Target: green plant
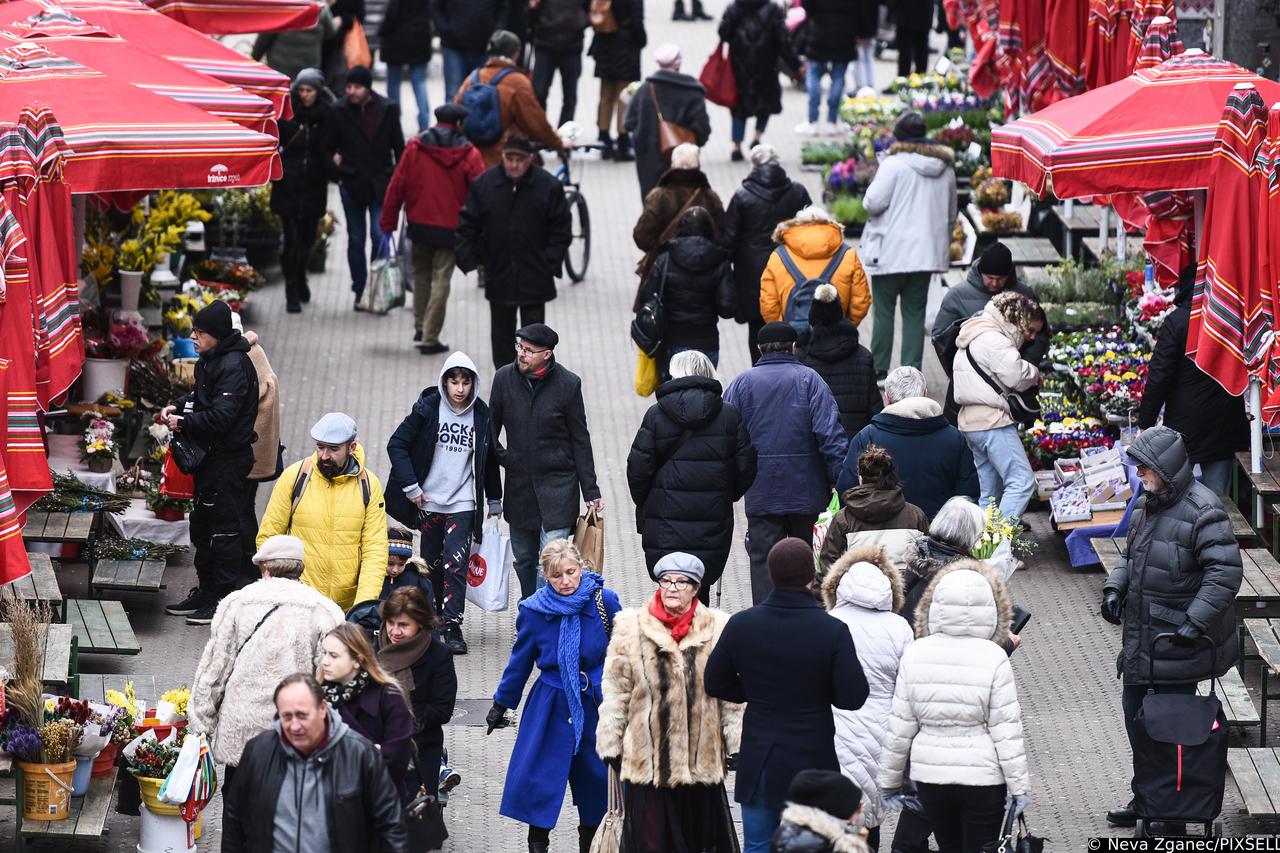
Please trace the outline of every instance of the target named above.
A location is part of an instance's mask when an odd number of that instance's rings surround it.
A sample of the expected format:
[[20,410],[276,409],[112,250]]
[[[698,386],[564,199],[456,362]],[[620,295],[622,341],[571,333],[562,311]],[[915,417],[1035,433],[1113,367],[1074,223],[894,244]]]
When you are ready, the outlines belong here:
[[1085,302],[1114,302],[1115,296],[1103,269],[1099,267],[1089,267],[1074,259],[1066,259],[1058,264],[1050,267],[1046,271],[1050,280],[1033,286],[1040,302],[1062,303]]
[[190,513],[194,505],[193,500],[175,498],[165,495],[154,482],[148,489],[145,501],[147,508],[153,511],[170,508],[180,510],[184,513]]
[[865,225],[869,217],[864,205],[863,198],[859,196],[836,196],[831,205],[831,214],[840,222],[844,224]]

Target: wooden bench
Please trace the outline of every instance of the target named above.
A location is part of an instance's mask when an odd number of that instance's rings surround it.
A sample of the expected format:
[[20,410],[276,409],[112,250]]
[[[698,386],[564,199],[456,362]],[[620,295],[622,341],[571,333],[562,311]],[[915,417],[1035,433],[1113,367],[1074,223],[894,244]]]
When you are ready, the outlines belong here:
[[[75,638],[71,626],[63,624],[51,624],[40,629],[43,642],[43,663],[42,682],[49,686],[71,691],[73,697],[78,686],[76,679],[78,664],[78,655]],[[13,672],[14,647],[10,623],[0,623],[0,665]]]
[[167,691],[189,685],[191,679],[177,676],[132,675],[128,674],[82,674],[80,678],[80,698],[96,702],[106,702],[106,691],[114,690],[124,693],[126,683],[133,682],[135,695],[153,708],[156,702]]
[[1233,748],[1228,750],[1228,766],[1239,790],[1247,811],[1251,817],[1280,817],[1280,751],[1274,748]]
[[28,512],[22,535],[26,542],[62,543],[83,545],[87,545],[92,537],[99,512],[57,512],[49,513],[33,511]]
[[1127,540],[1123,537],[1115,538],[1091,538],[1090,543],[1104,571],[1109,574],[1117,567],[1123,555]]
[[103,835],[108,815],[111,810],[117,773],[113,772],[103,777],[91,780],[89,789],[85,796],[71,799],[69,816],[61,821],[22,820],[23,802],[23,784],[22,773],[19,768],[15,773],[17,786],[16,801],[18,828],[15,848],[20,851],[24,849],[25,837],[58,837],[97,838]]
[[[1261,721],[1257,710],[1249,694],[1238,669],[1232,668],[1218,680],[1216,694],[1221,702],[1228,725],[1241,728],[1260,727]],[[1199,684],[1197,688],[1198,695],[1208,695],[1211,682],[1205,681]]]
[[135,592],[157,592],[164,588],[163,576],[166,566],[165,560],[101,560],[96,563],[90,585],[96,595],[103,590],[113,590]]
[[122,603],[118,601],[93,599],[87,600],[70,599],[66,601],[67,613],[67,624],[72,628],[80,653],[135,655],[141,651],[139,642],[130,624]]
[[49,555],[42,553],[26,553],[31,567],[31,573],[8,584],[9,589],[20,599],[33,604],[47,603],[58,620],[65,623],[65,608],[63,596]]

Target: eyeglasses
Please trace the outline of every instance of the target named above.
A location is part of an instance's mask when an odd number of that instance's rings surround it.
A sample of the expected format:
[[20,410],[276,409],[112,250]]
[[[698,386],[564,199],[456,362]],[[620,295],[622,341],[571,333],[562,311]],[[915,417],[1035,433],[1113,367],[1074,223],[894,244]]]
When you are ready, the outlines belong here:
[[661,588],[671,590],[683,590],[693,585],[691,580],[684,578],[673,578],[663,577],[658,580],[658,583]]
[[537,350],[528,348],[518,341],[515,345],[516,353],[530,357],[551,351],[546,349]]

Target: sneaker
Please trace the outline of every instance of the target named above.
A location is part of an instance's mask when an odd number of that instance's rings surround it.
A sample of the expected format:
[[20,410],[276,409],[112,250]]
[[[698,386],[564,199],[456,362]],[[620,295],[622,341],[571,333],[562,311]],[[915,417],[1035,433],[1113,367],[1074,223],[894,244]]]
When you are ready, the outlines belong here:
[[813,136],[818,134],[819,130],[818,125],[812,122],[805,122],[796,126],[795,133],[799,135]]
[[311,302],[311,291],[308,284],[305,282],[300,283],[299,293],[301,302],[305,304]]
[[468,646],[462,634],[460,625],[453,623],[448,623],[443,626],[441,630],[441,637],[444,642],[451,650],[455,656],[459,656],[467,654],[468,650]]
[[358,312],[365,312],[365,308],[361,306],[361,295],[357,294],[354,298],[353,305],[353,311]]
[[424,355],[434,355],[451,351],[448,345],[442,342],[438,342],[434,344],[418,345],[419,352]]
[[186,623],[190,625],[209,625],[213,620],[218,605],[218,601],[213,601],[193,613],[187,617]]
[[445,797],[455,788],[459,785],[462,780],[461,774],[452,768],[445,766],[441,766],[439,774],[438,790],[441,797]]
[[418,343],[422,341],[422,331],[419,329],[414,332],[413,341],[414,343]]
[[171,615],[185,616],[195,613],[207,604],[209,596],[198,587],[192,587],[185,599],[165,607],[165,611]]

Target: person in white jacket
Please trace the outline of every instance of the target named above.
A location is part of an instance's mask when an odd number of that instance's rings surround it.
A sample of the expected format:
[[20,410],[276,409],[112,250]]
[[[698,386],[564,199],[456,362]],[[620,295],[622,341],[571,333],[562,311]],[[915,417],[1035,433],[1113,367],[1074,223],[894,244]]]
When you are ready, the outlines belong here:
[[994,499],[1003,515],[1014,520],[1021,517],[1035,488],[1034,477],[1007,402],[983,376],[1010,392],[1021,392],[1039,383],[1039,368],[1021,357],[1019,347],[1035,338],[1045,322],[1040,307],[1020,293],[1005,291],[992,298],[979,314],[963,323],[959,332],[952,376],[954,399],[959,406],[958,427],[971,448],[979,478],[981,494],[979,505],[984,506]]
[[997,575],[982,560],[962,559],[940,569],[921,600],[918,611],[916,637],[901,658],[878,782],[886,809],[900,808],[905,769],[910,758],[910,774],[941,850],[974,853],[998,838],[1006,808],[1019,815],[1027,803],[1029,776],[1020,706],[1009,658],[1000,643],[1008,634],[1013,608]]
[[949,270],[951,236],[958,212],[953,149],[927,139],[925,121],[919,113],[910,110],[900,116],[893,127],[895,142],[888,150],[864,196],[864,207],[870,216],[859,243],[859,254],[872,284],[873,326],[871,348],[877,373],[883,379],[891,365],[894,337],[894,313],[901,298],[902,327],[901,364],[921,369],[926,305],[932,274]]
[[885,813],[877,782],[882,746],[887,737],[892,701],[900,660],[914,637],[909,623],[897,613],[903,606],[904,586],[900,572],[879,546],[852,548],[833,565],[822,585],[822,600],[829,613],[847,625],[869,686],[869,695],[863,706],[855,711],[833,710],[836,729],[836,751],[842,773],[856,783],[863,793],[861,824],[868,829],[867,842],[872,851],[878,849],[881,822]]

